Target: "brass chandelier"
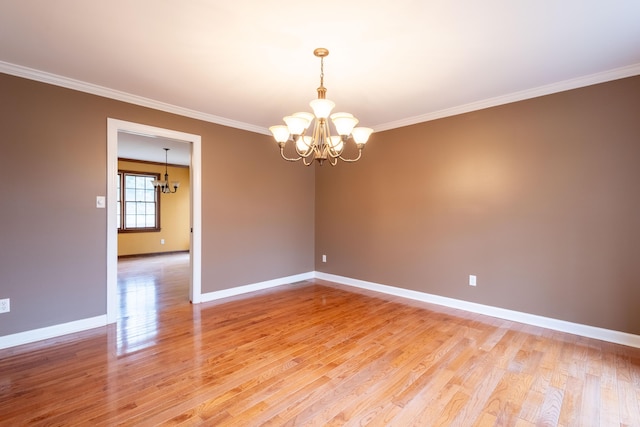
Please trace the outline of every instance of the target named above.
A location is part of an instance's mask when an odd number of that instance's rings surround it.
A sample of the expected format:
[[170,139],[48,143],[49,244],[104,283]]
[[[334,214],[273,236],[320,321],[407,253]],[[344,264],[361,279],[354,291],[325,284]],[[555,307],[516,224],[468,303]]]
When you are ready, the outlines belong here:
[[[318,98],[309,102],[314,114],[306,112],[298,112],[284,118],[285,125],[273,126],[269,128],[280,148],[280,152],[283,159],[293,162],[301,160],[307,166],[312,165],[314,158],[321,166],[326,160],[333,166],[337,164],[338,159],[347,162],[355,162],[361,158],[362,151],[374,129],[363,127],[355,127],[359,120],[351,114],[342,112],[330,114],[336,104],[326,98],[326,89],[323,85],[324,75],[324,59],[330,52],[324,48],[316,48],[313,54],[321,60],[320,86],[317,90]],[[357,156],[353,158],[344,158],[343,154],[346,144],[352,138],[358,151]],[[284,152],[287,141],[293,141],[297,157],[291,158],[286,156]],[[338,135],[332,136],[330,132],[329,117],[333,123]],[[315,122],[311,136],[305,134],[314,118]]]

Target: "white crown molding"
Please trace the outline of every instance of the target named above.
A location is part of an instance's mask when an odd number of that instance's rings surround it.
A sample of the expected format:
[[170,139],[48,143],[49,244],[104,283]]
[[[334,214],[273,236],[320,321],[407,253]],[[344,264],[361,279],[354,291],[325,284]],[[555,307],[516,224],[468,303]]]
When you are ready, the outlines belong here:
[[[267,128],[193,110],[112,89],[2,61],[0,61],[0,72],[100,96],[150,108],[221,125],[266,135],[271,135]],[[640,75],[640,64],[634,64],[628,66],[538,87],[471,103],[421,115],[373,126],[375,132],[384,131],[461,114],[528,99],[633,76]]]
[[506,309],[425,293],[376,283],[315,271],[315,277],[324,280],[406,298],[439,305],[526,324],[544,328],[633,347],[640,348],[640,335],[637,335],[586,325]]
[[271,135],[268,129],[258,126],[185,108],[124,92],[93,84],[22,66],[0,61],[0,72],[11,75],[79,91],[112,99],[171,113],[208,122],[248,131],[267,135]]
[[378,132],[407,126],[479,110],[538,97],[606,82],[633,76],[640,75],[640,63],[599,73],[567,80],[534,88],[466,104],[400,120],[379,125],[373,127],[374,131]]

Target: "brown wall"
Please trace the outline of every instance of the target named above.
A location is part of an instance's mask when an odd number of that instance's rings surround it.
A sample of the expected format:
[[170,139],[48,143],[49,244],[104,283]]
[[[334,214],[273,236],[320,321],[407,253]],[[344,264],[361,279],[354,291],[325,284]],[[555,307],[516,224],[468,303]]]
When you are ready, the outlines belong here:
[[96,196],[106,194],[106,133],[108,117],[195,134],[202,135],[202,238],[202,292],[209,292],[301,273],[313,270],[314,230],[314,170],[282,161],[271,137],[200,121],[0,73],[0,179],[0,298],[11,298],[11,313],[0,314],[0,336],[106,314],[106,210],[95,208]]
[[[379,133],[373,135],[360,163],[316,170],[316,270],[328,273],[640,335],[640,77],[634,77]],[[478,287],[468,287],[468,274],[478,275]],[[321,262],[321,254],[327,254],[327,264]]]
[[[0,298],[11,298],[11,313],[0,314],[0,336],[106,314],[106,210],[95,208],[95,196],[106,194],[106,121],[108,117],[202,135],[203,231],[202,290],[208,292],[314,270],[314,225],[316,270],[640,335],[640,264],[637,260],[640,247],[640,120],[640,76],[375,134],[360,163],[311,169],[282,161],[270,137],[208,123],[11,76],[0,74],[0,239]],[[467,286],[469,273],[478,275],[477,288]],[[320,263],[321,254],[328,254],[328,263]]]

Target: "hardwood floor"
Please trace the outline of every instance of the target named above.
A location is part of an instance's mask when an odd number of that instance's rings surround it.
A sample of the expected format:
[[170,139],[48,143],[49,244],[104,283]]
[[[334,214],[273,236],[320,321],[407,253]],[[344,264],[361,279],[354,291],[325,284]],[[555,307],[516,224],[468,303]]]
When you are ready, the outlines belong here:
[[295,425],[448,426],[640,426],[640,349],[636,349],[319,281],[302,282],[216,302],[192,305],[188,301],[188,258],[185,254],[143,259],[129,259],[119,262],[121,319],[115,325],[0,351],[0,425],[176,425],[291,426]]

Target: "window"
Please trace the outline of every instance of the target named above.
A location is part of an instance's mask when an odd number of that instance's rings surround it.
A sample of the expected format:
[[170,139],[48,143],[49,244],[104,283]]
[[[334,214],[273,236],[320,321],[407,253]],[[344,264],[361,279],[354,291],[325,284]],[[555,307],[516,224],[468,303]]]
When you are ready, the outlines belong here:
[[137,172],[119,171],[117,183],[117,211],[118,232],[160,231],[160,222],[159,207],[160,201],[158,189],[153,186],[153,181],[159,179],[159,174]]

